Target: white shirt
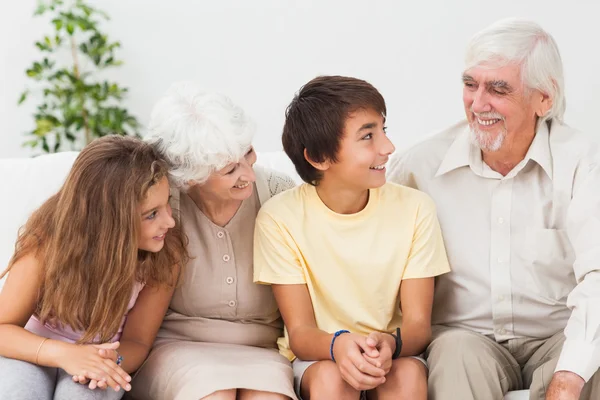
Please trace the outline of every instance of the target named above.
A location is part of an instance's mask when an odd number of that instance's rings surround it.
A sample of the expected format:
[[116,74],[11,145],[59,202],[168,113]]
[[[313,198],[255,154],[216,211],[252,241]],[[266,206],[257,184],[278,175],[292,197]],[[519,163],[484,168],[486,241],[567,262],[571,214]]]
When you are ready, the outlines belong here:
[[388,180],[425,191],[435,200],[452,272],[437,278],[432,323],[470,329],[486,335],[493,335],[498,342],[519,337],[547,338],[564,329],[566,340],[556,369],[575,372],[587,381],[600,367],[600,165],[600,150],[582,134],[556,122],[551,125],[541,124],[524,160],[504,177],[483,162],[481,151],[470,142],[468,124],[462,122],[391,159]]

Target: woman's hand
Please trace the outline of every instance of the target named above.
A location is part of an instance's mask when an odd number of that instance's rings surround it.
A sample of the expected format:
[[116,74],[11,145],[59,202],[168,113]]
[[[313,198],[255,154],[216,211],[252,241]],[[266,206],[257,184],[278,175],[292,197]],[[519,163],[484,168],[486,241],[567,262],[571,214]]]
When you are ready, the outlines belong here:
[[121,367],[116,364],[116,350],[119,346],[119,342],[96,345],[69,345],[63,356],[59,361],[59,366],[72,376],[74,381],[84,384],[89,383],[90,389],[100,388],[104,389],[111,386],[116,392],[122,388],[128,392],[131,388],[130,382],[131,378]]

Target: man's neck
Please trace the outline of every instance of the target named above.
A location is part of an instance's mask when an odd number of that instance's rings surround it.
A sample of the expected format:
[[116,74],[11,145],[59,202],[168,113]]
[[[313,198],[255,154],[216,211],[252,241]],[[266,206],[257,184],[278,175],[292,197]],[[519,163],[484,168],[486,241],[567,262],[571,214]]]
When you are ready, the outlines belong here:
[[357,190],[343,185],[327,182],[323,179],[316,187],[317,194],[323,203],[331,210],[339,214],[354,214],[359,212],[365,208],[369,199],[369,189]]
[[498,151],[491,152],[482,150],[482,157],[484,162],[493,170],[505,176],[525,158],[535,136],[535,128],[533,128],[527,132],[519,133],[513,135],[512,140],[507,140]]

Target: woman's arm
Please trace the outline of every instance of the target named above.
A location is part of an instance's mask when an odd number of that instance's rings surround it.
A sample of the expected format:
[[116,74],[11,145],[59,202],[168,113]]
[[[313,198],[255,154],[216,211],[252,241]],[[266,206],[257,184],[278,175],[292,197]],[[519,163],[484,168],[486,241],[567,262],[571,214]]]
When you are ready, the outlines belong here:
[[407,279],[401,282],[400,292],[402,317],[401,333],[403,345],[402,344],[401,356],[413,356],[421,354],[425,349],[431,340],[431,318],[434,288],[434,277],[423,278]]
[[122,368],[129,373],[133,372],[140,367],[148,355],[152,347],[154,340],[162,322],[172,297],[175,288],[164,285],[156,285],[152,286],[146,285],[140,293],[134,306],[129,313],[125,324],[118,351],[123,357]]

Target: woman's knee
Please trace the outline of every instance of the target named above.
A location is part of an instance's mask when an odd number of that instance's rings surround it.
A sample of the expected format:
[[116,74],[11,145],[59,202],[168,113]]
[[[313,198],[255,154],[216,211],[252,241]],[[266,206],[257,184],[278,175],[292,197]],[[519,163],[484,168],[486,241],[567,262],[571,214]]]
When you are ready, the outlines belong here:
[[360,392],[348,384],[342,377],[337,365],[331,361],[320,361],[310,366],[306,371],[302,379],[301,386],[302,397],[305,399],[315,400],[326,399],[334,399],[347,400],[354,399],[358,400],[360,396]]
[[241,400],[289,400],[289,397],[286,396],[279,393],[252,390],[242,389],[238,391],[238,399]]
[[223,390],[215,392],[201,399],[204,400],[234,400],[236,399],[237,391],[236,389],[232,389],[228,390]]

